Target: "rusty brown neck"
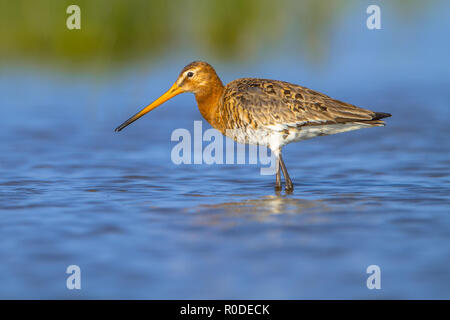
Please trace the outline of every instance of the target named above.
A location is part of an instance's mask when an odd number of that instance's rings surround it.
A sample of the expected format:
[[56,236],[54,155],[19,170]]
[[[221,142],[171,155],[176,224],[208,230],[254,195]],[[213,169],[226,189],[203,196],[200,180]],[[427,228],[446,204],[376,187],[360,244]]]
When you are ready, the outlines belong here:
[[195,93],[196,101],[197,99],[198,107],[200,112],[207,122],[211,124],[214,127],[216,127],[216,117],[217,109],[219,106],[222,95],[224,91],[224,87],[219,77],[216,74],[210,81],[207,86],[202,87],[202,89]]

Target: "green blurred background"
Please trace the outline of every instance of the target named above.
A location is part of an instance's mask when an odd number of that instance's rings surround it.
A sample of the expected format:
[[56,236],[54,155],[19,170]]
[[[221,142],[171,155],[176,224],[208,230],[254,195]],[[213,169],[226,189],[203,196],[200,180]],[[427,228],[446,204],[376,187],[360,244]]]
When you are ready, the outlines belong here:
[[[137,62],[148,62],[169,54],[182,54],[199,55],[226,62],[262,59],[269,54],[282,50],[297,50],[296,54],[312,63],[320,62],[327,54],[328,43],[332,37],[336,20],[345,19],[347,10],[362,5],[360,0],[306,0],[302,1],[244,0],[212,1],[200,0],[178,1],[152,0],[97,0],[93,1],[81,0],[42,0],[38,1],[24,0],[10,1],[2,0],[0,7],[0,57],[2,65],[26,61],[65,68],[88,68],[92,66],[109,68]],[[399,0],[383,4],[400,19],[411,22],[424,8],[433,5],[434,1]],[[66,25],[66,7],[76,3],[81,9],[81,30],[67,30]],[[361,11],[361,23],[365,23],[366,13]]]

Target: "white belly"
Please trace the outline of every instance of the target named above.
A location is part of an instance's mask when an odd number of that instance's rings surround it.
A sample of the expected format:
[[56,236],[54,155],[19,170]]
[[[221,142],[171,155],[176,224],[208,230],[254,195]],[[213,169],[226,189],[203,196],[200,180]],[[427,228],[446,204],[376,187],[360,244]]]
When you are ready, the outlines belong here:
[[369,124],[359,123],[347,123],[345,124],[315,125],[311,126],[295,127],[290,127],[283,125],[276,125],[257,130],[251,128],[249,129],[235,129],[227,131],[226,135],[231,138],[240,143],[249,144],[258,144],[268,147],[273,150],[278,150],[287,144],[316,137],[350,131],[373,126]]

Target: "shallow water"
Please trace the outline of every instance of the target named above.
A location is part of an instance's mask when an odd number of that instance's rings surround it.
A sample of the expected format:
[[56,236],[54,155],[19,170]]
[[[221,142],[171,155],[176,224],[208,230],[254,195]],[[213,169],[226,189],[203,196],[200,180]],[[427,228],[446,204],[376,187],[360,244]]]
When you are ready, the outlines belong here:
[[[448,62],[449,44],[436,36],[450,20],[439,18],[441,10],[428,15],[414,27],[393,30],[396,22],[387,20],[386,31],[371,33],[355,26],[353,19],[335,29],[332,62],[320,71],[306,67],[291,57],[273,59],[266,63],[239,68],[218,66],[218,70],[226,82],[238,77],[251,75],[280,79],[302,84],[348,102],[392,114],[387,126],[322,137],[287,146],[282,153],[295,187],[294,194],[276,193],[273,189],[275,177],[259,175],[259,165],[174,165],[169,157],[175,144],[169,136],[177,128],[193,129],[193,121],[201,119],[192,95],[179,96],[119,133],[112,132],[116,126],[169,87],[185,60],[172,60],[156,70],[133,70],[101,79],[94,75],[80,76],[20,67],[8,69],[0,75],[0,117],[2,121],[0,152],[0,298],[259,298],[263,299],[334,298],[450,298],[450,176],[449,78]],[[82,274],[82,290],[66,289],[66,267],[73,264],[80,266]],[[381,270],[381,290],[369,290],[366,286],[368,265],[378,265]]]
[[[274,177],[259,175],[259,165],[174,165],[170,159],[171,148],[177,143],[169,141],[174,128],[192,128],[199,115],[190,96],[171,103],[117,134],[112,131],[129,113],[88,117],[86,108],[61,108],[57,105],[28,105],[27,96],[2,115],[4,122],[1,133],[0,204],[0,248],[2,284],[0,293],[3,298],[41,297],[132,298],[449,298],[450,229],[449,202],[449,139],[448,112],[449,96],[438,88],[428,88],[434,99],[433,113],[420,112],[421,96],[413,93],[397,99],[395,108],[373,95],[363,99],[373,100],[379,110],[393,113],[386,126],[308,140],[285,148],[284,158],[296,188],[292,195],[273,191]],[[66,267],[72,264],[79,265],[82,271],[82,290],[76,292],[65,289]],[[380,266],[382,273],[382,291],[366,289],[366,268],[373,264]],[[179,116],[173,117],[173,108],[179,108]],[[42,94],[47,84],[35,89]]]

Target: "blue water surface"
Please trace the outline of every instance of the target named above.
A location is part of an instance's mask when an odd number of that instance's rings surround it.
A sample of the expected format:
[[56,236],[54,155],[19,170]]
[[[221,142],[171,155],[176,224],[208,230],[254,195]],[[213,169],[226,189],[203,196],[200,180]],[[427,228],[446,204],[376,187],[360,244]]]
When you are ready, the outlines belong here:
[[[393,113],[386,126],[322,137],[286,146],[283,155],[296,189],[293,194],[277,193],[273,189],[275,177],[260,175],[259,165],[175,165],[171,160],[171,133],[178,128],[193,129],[194,120],[202,120],[191,94],[178,96],[120,133],[112,132],[116,126],[169,88],[181,68],[197,56],[172,56],[161,62],[114,72],[67,73],[26,64],[13,66],[2,71],[0,78],[0,238],[0,298],[127,298],[150,299],[214,298],[285,299],[318,298],[450,298],[450,154],[450,65],[450,43],[444,39],[450,23],[441,7],[437,7],[404,25],[386,12],[382,30],[370,31],[365,28],[364,8],[356,9],[334,29],[329,56],[324,64],[312,66],[288,51],[243,64],[214,64],[225,82],[244,76],[275,78],[302,84],[348,102],[377,111]],[[72,264],[81,266],[82,290],[67,290],[65,269]],[[377,264],[381,270],[381,290],[368,290],[366,267]]]

